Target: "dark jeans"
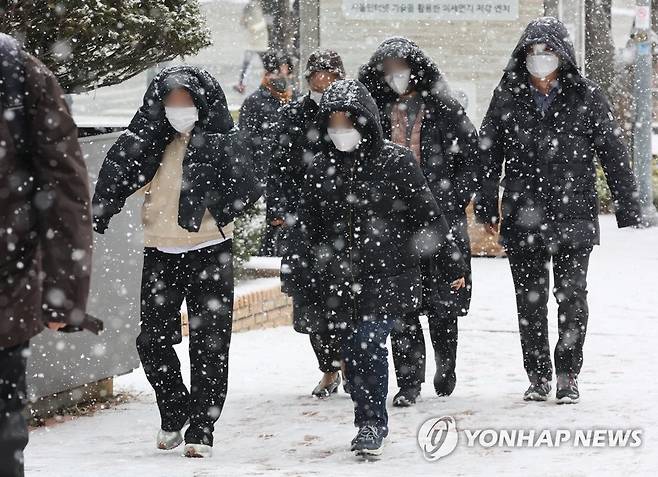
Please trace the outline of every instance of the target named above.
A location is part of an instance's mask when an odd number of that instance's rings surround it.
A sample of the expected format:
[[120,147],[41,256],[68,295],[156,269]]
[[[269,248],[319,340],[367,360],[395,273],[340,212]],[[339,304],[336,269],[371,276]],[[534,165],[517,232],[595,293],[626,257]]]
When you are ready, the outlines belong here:
[[[232,327],[233,280],[231,240],[217,245],[181,254],[168,254],[153,248],[145,248],[141,296],[141,332],[137,339],[137,348],[147,377],[154,389],[161,417],[161,428],[166,431],[180,430],[189,417],[191,424],[185,434],[186,442],[212,445],[214,425],[221,413],[227,393],[229,347]],[[191,367],[191,388],[189,392],[182,380],[180,364],[173,345],[182,342],[180,308],[186,298],[189,322],[189,351]]]
[[531,253],[517,253],[508,251],[508,257],[515,286],[519,326],[523,354],[524,366],[531,382],[536,383],[542,380],[552,380],[552,367],[548,334],[548,322],[549,272],[551,260],[553,264],[554,287],[553,291],[558,304],[558,325],[559,337],[554,354],[556,375],[579,375],[583,359],[583,348],[588,318],[586,279],[591,248],[576,249],[564,247],[560,247],[552,254],[546,249],[535,250]]
[[309,336],[312,347],[318,361],[320,372],[327,373],[336,372],[341,370],[342,343],[344,334],[312,333]]
[[28,441],[28,431],[27,424],[21,413],[26,401],[26,370],[27,352],[29,348],[29,342],[9,348],[0,348],[0,477],[19,477],[24,475],[23,451]]
[[[391,335],[392,351],[398,386],[402,389],[414,387],[420,387],[425,380],[426,364],[426,350],[422,327],[420,321],[420,312],[416,311],[408,314],[396,323]],[[446,377],[455,372],[458,334],[458,317],[454,306],[445,305],[439,310],[431,308],[427,313],[430,335],[434,351],[437,370],[441,376]]]
[[392,317],[372,316],[362,318],[355,323],[353,329],[346,331],[343,347],[343,355],[345,360],[347,376],[352,389],[351,394],[354,405],[355,417],[354,422],[356,427],[360,428],[366,425],[372,425],[385,429],[385,436],[388,432],[388,417],[386,407],[386,403],[388,387],[388,354],[386,342],[395,321]]

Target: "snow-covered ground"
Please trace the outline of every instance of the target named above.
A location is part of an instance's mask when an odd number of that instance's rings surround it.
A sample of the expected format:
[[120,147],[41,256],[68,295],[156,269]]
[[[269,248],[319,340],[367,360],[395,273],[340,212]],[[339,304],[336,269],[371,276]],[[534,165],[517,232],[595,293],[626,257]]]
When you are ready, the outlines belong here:
[[[594,251],[590,272],[590,320],[585,352],[585,363],[580,379],[582,402],[573,406],[557,406],[554,402],[526,403],[520,399],[527,384],[522,365],[510,272],[505,259],[478,259],[474,261],[475,288],[470,316],[461,321],[457,389],[449,399],[434,396],[430,384],[423,388],[422,401],[410,409],[389,408],[391,433],[383,458],[376,462],[359,462],[347,450],[353,433],[351,400],[342,392],[327,402],[319,402],[309,395],[319,376],[307,338],[288,327],[236,334],[232,340],[229,396],[215,433],[214,457],[205,461],[181,458],[181,449],[162,453],[153,447],[159,419],[153,396],[141,370],[116,379],[116,391],[138,393],[137,399],[109,410],[32,432],[26,454],[27,476],[124,476],[353,475],[655,475],[658,468],[658,383],[657,376],[658,354],[658,230],[616,230],[612,217],[602,217],[603,245]],[[453,415],[459,429],[643,429],[641,448],[586,448],[563,445],[558,448],[500,448],[466,447],[464,434],[454,453],[432,464],[422,458],[416,442],[417,429],[427,417]],[[555,305],[551,306],[551,332],[556,331]],[[185,343],[178,348],[186,368]],[[433,365],[428,366],[428,379],[431,384]],[[392,379],[390,391],[396,390]]]

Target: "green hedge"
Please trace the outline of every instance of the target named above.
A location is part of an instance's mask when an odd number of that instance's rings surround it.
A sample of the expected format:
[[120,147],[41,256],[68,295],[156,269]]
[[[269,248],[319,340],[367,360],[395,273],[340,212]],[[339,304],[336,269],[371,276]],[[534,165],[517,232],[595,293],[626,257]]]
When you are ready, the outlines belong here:
[[233,241],[233,254],[234,274],[237,279],[243,278],[245,273],[243,265],[251,256],[257,256],[265,229],[265,205],[264,198],[260,200],[247,209],[244,214],[235,220],[235,225]]
[[[600,165],[597,169],[597,181],[596,185],[600,203],[600,213],[612,213],[613,211],[611,194],[605,179],[605,176]],[[654,162],[654,166],[652,175],[653,177],[653,199],[656,206],[658,209],[658,167]]]

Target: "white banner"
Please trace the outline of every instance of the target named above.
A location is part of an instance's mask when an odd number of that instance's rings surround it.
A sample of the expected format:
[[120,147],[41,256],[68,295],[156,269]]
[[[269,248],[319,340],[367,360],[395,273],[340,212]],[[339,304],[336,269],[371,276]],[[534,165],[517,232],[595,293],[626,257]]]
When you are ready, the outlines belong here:
[[349,19],[372,20],[453,20],[498,21],[513,21],[518,19],[518,0],[365,0],[343,0],[343,13]]

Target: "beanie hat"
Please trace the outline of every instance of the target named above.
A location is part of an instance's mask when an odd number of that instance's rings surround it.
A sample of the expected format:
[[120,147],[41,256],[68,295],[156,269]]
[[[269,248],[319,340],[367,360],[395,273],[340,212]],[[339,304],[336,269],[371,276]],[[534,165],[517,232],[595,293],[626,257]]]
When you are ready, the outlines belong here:
[[345,69],[341,58],[336,51],[329,49],[318,49],[311,53],[308,59],[304,75],[307,80],[315,73],[321,71],[337,74],[339,79],[345,79]]

